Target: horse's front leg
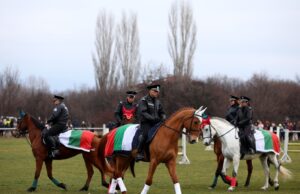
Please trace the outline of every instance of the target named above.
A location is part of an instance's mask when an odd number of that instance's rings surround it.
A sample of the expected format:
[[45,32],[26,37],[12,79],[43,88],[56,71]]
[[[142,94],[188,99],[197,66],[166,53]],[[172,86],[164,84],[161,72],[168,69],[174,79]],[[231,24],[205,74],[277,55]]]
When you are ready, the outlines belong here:
[[142,194],[147,194],[150,188],[150,187],[152,184],[153,175],[155,171],[158,164],[156,160],[152,159],[149,164],[149,166],[147,178],[143,189],[141,193]]
[[167,167],[172,180],[174,185],[175,192],[176,194],[180,194],[182,193],[181,190],[179,182],[178,183],[178,178],[176,172],[176,160],[174,159],[172,160],[170,160],[167,164],[166,162],[166,167]]
[[79,190],[81,191],[88,191],[91,180],[94,173],[94,171],[91,163],[87,157],[87,155],[83,155],[85,154],[82,155],[84,160],[87,172],[87,177],[85,185]]
[[109,188],[109,194],[114,194],[116,191],[116,186],[119,185],[121,193],[123,194],[127,194],[127,190],[123,180],[123,176],[125,171],[128,167],[128,165],[130,162],[129,160],[125,160],[123,159],[125,158],[116,156],[115,163],[115,169],[112,180],[111,179],[111,184]]
[[237,175],[240,161],[240,157],[239,155],[235,155],[233,158],[233,171],[232,176],[231,185],[228,189],[228,191],[233,191],[237,185]]
[[52,172],[52,160],[47,159],[46,161],[45,159],[45,163],[48,177],[55,185],[65,190],[67,190],[66,186],[65,184],[60,182],[53,177]]
[[39,158],[36,158],[36,166],[34,178],[32,185],[27,190],[28,192],[32,192],[36,190],[38,182],[38,181],[42,167],[43,164],[43,160]]

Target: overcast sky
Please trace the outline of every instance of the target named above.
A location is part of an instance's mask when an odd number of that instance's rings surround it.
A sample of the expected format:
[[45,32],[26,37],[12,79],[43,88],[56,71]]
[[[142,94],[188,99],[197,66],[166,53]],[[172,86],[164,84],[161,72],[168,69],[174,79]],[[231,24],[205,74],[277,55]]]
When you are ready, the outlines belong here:
[[[170,72],[172,71],[171,61],[167,50],[168,14],[173,0],[153,0],[149,1],[135,0],[91,0],[87,1],[81,0],[0,0],[0,70],[4,69],[7,65],[11,65],[20,71],[23,80],[31,76],[41,77],[46,80],[52,91],[59,91],[84,86],[95,87],[93,63],[91,55],[94,50],[95,26],[98,13],[102,10],[110,12],[115,16],[115,20],[119,22],[122,12],[132,12],[137,14],[140,40],[140,51],[143,64],[165,64]],[[197,37],[198,41],[194,64],[194,77],[201,78],[219,74],[246,80],[254,73],[265,72],[272,78],[289,79],[295,79],[295,75],[300,75],[300,0],[190,0],[193,10],[198,32]]]

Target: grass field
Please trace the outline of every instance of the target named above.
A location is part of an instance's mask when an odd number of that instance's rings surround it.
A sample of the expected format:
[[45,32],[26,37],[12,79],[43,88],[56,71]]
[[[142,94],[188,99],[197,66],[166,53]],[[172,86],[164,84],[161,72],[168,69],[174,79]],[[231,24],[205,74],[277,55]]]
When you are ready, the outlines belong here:
[[[24,138],[19,139],[11,138],[0,138],[0,194],[14,194],[27,193],[26,190],[31,184],[34,176],[35,162],[29,145]],[[183,193],[188,194],[209,193],[214,194],[227,193],[227,186],[219,180],[219,184],[215,190],[208,190],[207,188],[211,183],[216,166],[215,156],[212,151],[204,151],[204,146],[200,143],[193,145],[188,145],[187,150],[188,156],[191,161],[191,165],[177,165],[177,171]],[[78,191],[84,184],[86,177],[85,167],[81,155],[76,157],[62,161],[54,161],[53,169],[54,177],[67,185],[69,191],[64,191],[52,184],[47,177],[45,168],[44,166],[39,181],[36,193],[46,194],[63,193],[75,194],[79,193],[102,194],[106,193],[106,190],[100,186],[100,178],[99,174],[96,170],[90,188],[89,192],[80,192]],[[300,153],[291,153],[292,163],[283,165],[294,173],[293,179],[286,182],[280,181],[280,190],[275,192],[272,187],[266,193],[287,194],[300,193]],[[162,163],[158,168],[154,176],[153,183],[149,193],[156,194],[165,194],[174,193],[174,189],[165,166]],[[148,163],[137,163],[135,168],[136,174],[136,178],[132,177],[129,171],[126,175],[125,182],[127,187],[128,193],[138,194],[142,190],[147,173],[148,167]],[[234,193],[253,193],[257,194],[266,192],[259,189],[264,184],[264,176],[262,168],[258,159],[254,163],[254,168],[250,188],[246,188],[239,186]],[[240,185],[242,185],[246,177],[246,169],[245,162],[241,161],[238,178]]]

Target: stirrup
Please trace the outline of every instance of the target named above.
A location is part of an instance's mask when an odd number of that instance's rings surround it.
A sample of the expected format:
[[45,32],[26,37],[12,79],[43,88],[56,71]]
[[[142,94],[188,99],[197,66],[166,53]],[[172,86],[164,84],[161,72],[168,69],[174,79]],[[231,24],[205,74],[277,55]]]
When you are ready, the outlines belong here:
[[144,159],[144,155],[140,153],[139,152],[135,159],[136,162],[143,161]]
[[58,156],[59,155],[59,151],[60,150],[56,149],[49,152],[49,158],[53,159],[54,158]]

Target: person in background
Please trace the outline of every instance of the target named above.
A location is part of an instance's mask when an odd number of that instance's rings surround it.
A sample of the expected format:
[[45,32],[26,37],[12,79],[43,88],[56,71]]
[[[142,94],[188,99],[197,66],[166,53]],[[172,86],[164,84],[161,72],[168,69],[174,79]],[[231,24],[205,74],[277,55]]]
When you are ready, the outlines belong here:
[[126,92],[127,96],[125,101],[120,101],[115,111],[115,118],[118,126],[130,123],[132,123],[136,122],[136,116],[137,104],[134,103],[137,92],[135,91],[128,91]]
[[230,96],[229,101],[230,105],[228,109],[225,117],[227,121],[228,121],[232,124],[234,124],[237,114],[238,108],[239,108],[239,104],[238,102],[239,98],[235,96],[231,95]]

